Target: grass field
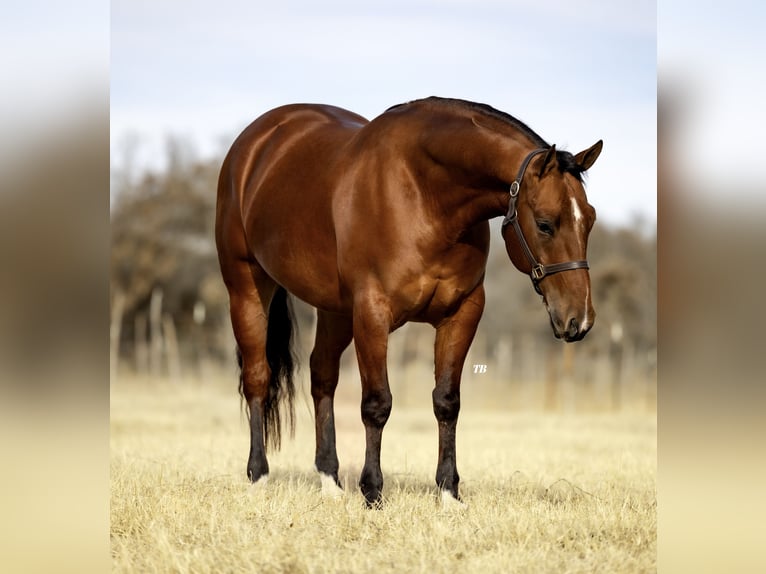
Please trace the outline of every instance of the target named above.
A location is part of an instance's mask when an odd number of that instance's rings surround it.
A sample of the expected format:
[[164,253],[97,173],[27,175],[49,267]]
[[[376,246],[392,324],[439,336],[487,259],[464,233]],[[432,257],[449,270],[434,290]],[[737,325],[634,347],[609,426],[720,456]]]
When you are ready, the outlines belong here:
[[[251,486],[245,478],[248,433],[233,379],[225,384],[120,382],[111,388],[111,541],[114,572],[352,572],[481,572],[656,572],[656,416],[650,412],[549,414],[477,407],[488,402],[464,400],[457,436],[458,465],[465,508],[442,508],[434,481],[437,437],[435,420],[427,403],[398,405],[395,394],[393,413],[384,433],[382,460],[385,504],[381,510],[367,510],[355,485],[364,461],[364,433],[353,391],[337,405],[338,449],[346,495],[339,499],[322,499],[318,476],[312,471],[314,440],[310,406],[305,389],[298,392],[296,438],[283,440],[283,451],[270,456],[271,476],[266,486]],[[428,387],[410,391],[430,398]]]

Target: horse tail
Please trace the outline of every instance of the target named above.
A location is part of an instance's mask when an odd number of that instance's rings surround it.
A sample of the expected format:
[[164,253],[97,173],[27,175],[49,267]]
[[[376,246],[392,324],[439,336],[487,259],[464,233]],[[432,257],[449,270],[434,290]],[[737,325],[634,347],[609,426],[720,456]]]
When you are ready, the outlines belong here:
[[[264,443],[267,449],[279,450],[281,445],[282,407],[286,407],[287,420],[291,438],[294,434],[295,425],[294,412],[294,397],[295,393],[294,372],[297,363],[292,347],[294,318],[290,299],[286,290],[278,286],[272,298],[269,310],[266,344],[266,356],[270,371],[270,376],[263,414]],[[237,359],[240,370],[239,392],[243,399],[242,360],[241,351],[237,347]]]
[[286,402],[287,418],[291,437],[294,436],[295,421],[294,416],[294,402],[295,388],[293,379],[296,362],[292,347],[294,318],[290,299],[286,290],[281,287],[277,287],[270,305],[267,331],[266,354],[271,373],[267,398],[264,410],[264,425],[265,443],[278,450],[281,444],[281,419],[280,408]]

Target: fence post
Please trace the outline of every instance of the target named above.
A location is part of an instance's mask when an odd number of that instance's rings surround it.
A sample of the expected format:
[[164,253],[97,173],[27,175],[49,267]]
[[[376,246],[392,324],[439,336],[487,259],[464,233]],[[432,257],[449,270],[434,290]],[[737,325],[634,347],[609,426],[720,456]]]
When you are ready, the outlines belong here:
[[110,381],[113,385],[117,380],[120,351],[120,340],[126,297],[119,288],[115,288],[112,301],[110,321]]
[[168,313],[164,313],[162,319],[162,323],[168,362],[168,373],[172,383],[179,384],[181,380],[181,362],[177,340],[176,331],[173,319]]
[[161,375],[163,347],[163,341],[161,323],[163,290],[159,287],[155,287],[152,292],[150,302],[149,317],[150,339],[150,348],[149,359],[150,374],[155,378]]

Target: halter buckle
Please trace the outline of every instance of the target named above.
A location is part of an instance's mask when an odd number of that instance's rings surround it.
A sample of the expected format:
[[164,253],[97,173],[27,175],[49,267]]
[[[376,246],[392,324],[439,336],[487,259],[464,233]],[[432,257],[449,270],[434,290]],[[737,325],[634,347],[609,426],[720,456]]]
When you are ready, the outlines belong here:
[[518,180],[514,180],[516,181],[513,181],[510,187],[510,194],[512,198],[513,198],[517,197],[520,189],[520,183]]
[[542,279],[546,274],[544,266],[539,263],[532,267],[530,274],[533,280],[538,281]]

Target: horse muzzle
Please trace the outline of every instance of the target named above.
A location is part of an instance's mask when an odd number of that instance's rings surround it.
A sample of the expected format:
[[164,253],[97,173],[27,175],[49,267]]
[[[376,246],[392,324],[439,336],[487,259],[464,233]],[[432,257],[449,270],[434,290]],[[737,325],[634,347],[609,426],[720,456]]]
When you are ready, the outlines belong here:
[[550,320],[554,335],[558,339],[562,339],[567,342],[574,342],[582,340],[593,326],[593,314],[591,313],[589,318],[581,320],[573,316],[569,316],[563,321],[554,313],[549,311]]

